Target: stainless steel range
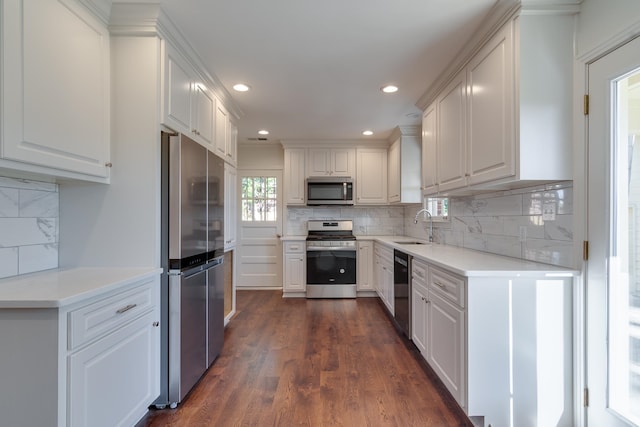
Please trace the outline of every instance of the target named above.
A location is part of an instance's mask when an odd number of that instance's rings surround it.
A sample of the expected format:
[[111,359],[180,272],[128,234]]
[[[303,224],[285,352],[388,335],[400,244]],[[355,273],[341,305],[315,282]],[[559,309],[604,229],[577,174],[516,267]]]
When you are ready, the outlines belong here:
[[306,254],[307,260],[307,271],[306,294],[307,298],[356,298],[356,239],[352,232],[353,224],[352,220],[312,220],[308,222],[307,250]]

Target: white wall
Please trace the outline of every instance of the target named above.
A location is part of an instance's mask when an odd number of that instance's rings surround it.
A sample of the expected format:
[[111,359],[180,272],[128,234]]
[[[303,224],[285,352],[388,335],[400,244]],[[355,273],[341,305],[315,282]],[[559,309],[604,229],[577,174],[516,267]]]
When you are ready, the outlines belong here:
[[262,144],[240,144],[238,148],[238,169],[261,169],[282,170],[284,166],[284,152],[283,147],[279,144],[270,143],[260,145]]
[[60,186],[60,266],[126,266],[155,267],[160,266],[160,150],[159,98],[160,88],[159,74],[160,41],[154,37],[116,37],[111,40],[112,56],[112,156],[111,185],[84,183],[65,183]]
[[620,42],[628,38],[630,34],[637,34],[640,29],[640,1],[636,0],[584,0],[581,6],[581,11],[578,18],[576,44],[577,56],[582,57],[611,44],[617,44],[616,39]]

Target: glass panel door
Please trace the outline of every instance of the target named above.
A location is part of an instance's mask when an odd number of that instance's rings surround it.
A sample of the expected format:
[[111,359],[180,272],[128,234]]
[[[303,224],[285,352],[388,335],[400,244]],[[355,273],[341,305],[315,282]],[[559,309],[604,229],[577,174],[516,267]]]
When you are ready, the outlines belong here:
[[590,110],[588,118],[588,194],[587,231],[589,242],[589,259],[586,265],[586,383],[589,398],[586,414],[587,426],[640,426],[640,173],[640,39],[636,39],[589,65],[589,84]]
[[611,237],[608,282],[609,303],[608,312],[608,350],[609,354],[608,363],[609,381],[608,396],[610,408],[635,424],[640,424],[640,282],[640,168],[640,143],[640,72],[636,71],[612,83],[613,107],[612,163],[611,214]]

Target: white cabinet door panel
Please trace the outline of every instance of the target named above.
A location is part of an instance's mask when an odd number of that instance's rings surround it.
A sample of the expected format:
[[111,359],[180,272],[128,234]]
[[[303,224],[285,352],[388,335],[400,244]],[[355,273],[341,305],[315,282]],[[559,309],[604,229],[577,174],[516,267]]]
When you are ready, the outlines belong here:
[[229,134],[229,113],[221,102],[217,99],[216,103],[215,124],[215,140],[216,154],[223,158],[226,158]]
[[467,183],[466,174],[466,84],[466,78],[464,70],[449,84],[437,102],[438,106],[438,163],[439,167],[438,174],[439,187],[441,191],[464,187]]
[[387,204],[387,149],[357,149],[357,179],[356,186],[357,204]]
[[2,158],[100,177],[107,177],[110,152],[110,89],[109,34],[106,26],[75,3],[64,1],[27,1],[9,0],[2,3],[2,27],[3,48],[2,69],[3,103]]
[[178,131],[191,135],[191,125],[190,121],[191,113],[191,77],[192,71],[188,69],[184,59],[179,56],[179,53],[168,46],[167,49],[167,65],[166,76],[167,82],[165,107],[166,109],[166,116],[165,120],[169,126]]
[[[134,425],[147,410],[147,405],[157,396],[155,386],[160,369],[154,362],[155,343],[156,335],[153,326],[154,313],[150,312],[131,324],[105,337],[93,344],[69,356],[69,366],[70,426],[82,426],[109,427],[117,425]],[[132,407],[131,402],[139,402],[138,406]]]
[[465,335],[464,312],[460,309],[455,307],[433,292],[429,292],[428,330],[427,355],[427,361],[436,372],[447,388],[462,407],[466,407],[464,385],[465,371],[464,367]]
[[209,90],[204,86],[196,83],[193,88],[194,102],[193,130],[196,134],[204,143],[210,147],[213,147],[214,143],[214,113],[215,99]]
[[470,185],[494,179],[515,175],[515,152],[516,140],[513,125],[515,119],[514,98],[514,65],[512,49],[512,25],[508,24],[478,53],[470,63],[468,68],[469,144],[468,160],[469,164]]
[[437,184],[437,165],[438,161],[437,156],[437,115],[436,104],[434,103],[427,108],[423,114],[422,125],[422,188],[423,194],[428,195],[437,193],[438,189]]

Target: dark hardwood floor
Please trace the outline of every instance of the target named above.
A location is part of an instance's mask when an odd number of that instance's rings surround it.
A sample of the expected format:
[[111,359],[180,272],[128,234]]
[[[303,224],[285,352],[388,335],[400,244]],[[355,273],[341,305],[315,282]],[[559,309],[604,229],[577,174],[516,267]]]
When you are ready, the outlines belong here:
[[472,426],[469,421],[419,355],[412,343],[400,336],[378,300],[373,298],[322,300],[283,299],[280,291],[238,291],[236,315],[226,328],[224,350],[219,358],[177,409],[152,410],[138,426],[439,426]]

